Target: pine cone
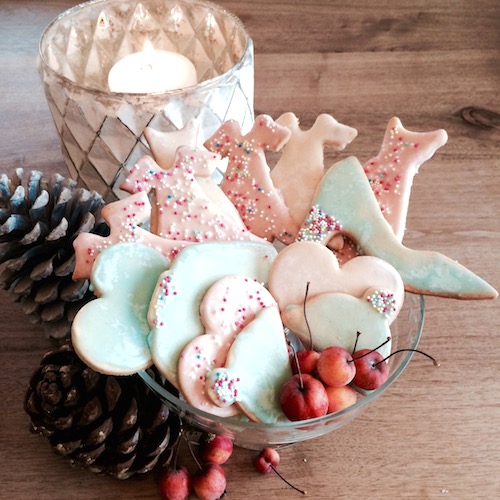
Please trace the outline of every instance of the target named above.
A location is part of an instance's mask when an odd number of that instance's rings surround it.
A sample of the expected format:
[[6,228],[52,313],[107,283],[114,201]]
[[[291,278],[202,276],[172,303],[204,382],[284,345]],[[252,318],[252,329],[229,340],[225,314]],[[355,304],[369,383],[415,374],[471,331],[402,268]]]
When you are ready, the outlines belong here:
[[[31,431],[47,437],[53,450],[67,459],[74,465],[78,465],[97,473],[107,473],[119,479],[125,479],[135,474],[144,474],[160,468],[169,462],[181,432],[181,419],[168,409],[146,386],[138,375],[119,377],[99,374],[90,368],[78,358],[71,345],[68,341],[44,356],[38,369],[33,375],[25,399],[25,410],[31,418]],[[174,393],[175,389],[162,379],[156,370],[151,370],[151,377]]]
[[33,171],[25,177],[23,169],[18,169],[10,178],[5,174],[0,175],[0,264],[4,264],[0,279],[0,284],[11,292],[15,300],[20,301],[24,312],[37,322],[41,322],[48,337],[61,339],[69,336],[71,323],[77,311],[95,295],[90,291],[88,280],[72,281],[75,260],[73,242],[79,232],[91,232],[102,235],[109,235],[109,227],[100,217],[100,211],[104,203],[99,194],[77,187],[74,181],[57,174],[45,181],[39,171]]

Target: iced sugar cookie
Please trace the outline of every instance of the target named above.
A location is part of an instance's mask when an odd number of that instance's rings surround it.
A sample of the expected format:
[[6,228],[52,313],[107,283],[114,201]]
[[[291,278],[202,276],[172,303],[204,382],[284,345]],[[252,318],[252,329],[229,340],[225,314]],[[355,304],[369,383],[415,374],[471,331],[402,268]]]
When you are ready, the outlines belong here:
[[133,193],[154,191],[155,201],[151,217],[151,231],[163,238],[195,242],[218,240],[222,241],[235,240],[260,240],[256,236],[249,232],[237,214],[232,213],[228,216],[209,198],[196,180],[195,176],[210,177],[220,159],[219,155],[206,151],[195,151],[186,146],[177,149],[176,159],[172,168],[168,170],[161,169],[151,157],[144,156],[135,164],[127,178],[120,187],[124,190]]
[[181,249],[193,242],[176,240],[167,240],[139,227],[150,218],[151,206],[146,192],[139,192],[128,197],[106,205],[102,208],[101,215],[110,227],[110,236],[104,237],[90,233],[80,233],[74,241],[73,245],[75,250],[75,268],[73,274],[73,279],[88,278],[90,277],[92,267],[100,252],[114,244],[122,242],[130,242],[141,243],[158,251],[171,261]]
[[243,275],[263,283],[267,283],[270,266],[277,253],[275,248],[269,243],[235,241],[202,243],[187,247],[176,257],[169,270],[161,275],[154,292],[148,315],[149,322],[152,329],[149,339],[154,363],[173,385],[178,387],[177,372],[178,360],[183,348],[196,337],[205,333],[200,319],[199,308],[203,297],[211,285],[222,278],[232,275]]
[[293,304],[298,305],[304,302],[307,283],[309,282],[308,297],[311,298],[318,294],[329,292],[341,292],[361,298],[367,289],[373,287],[392,290],[395,298],[396,313],[398,313],[404,301],[404,285],[400,275],[394,267],[385,261],[376,257],[368,256],[360,256],[348,261],[344,266],[340,267],[337,258],[328,248],[316,242],[303,241],[293,243],[282,250],[272,264],[269,277],[269,290],[278,303],[281,311],[285,311],[288,306]]
[[431,158],[437,149],[446,144],[448,137],[446,131],[441,129],[430,132],[413,132],[405,129],[398,117],[392,117],[388,124],[380,151],[377,155],[364,164],[364,170],[384,216],[393,229],[394,233],[399,240],[403,240],[413,178],[418,172],[420,165]]
[[465,267],[437,252],[414,250],[404,247],[396,237],[391,227],[382,214],[368,180],[359,161],[352,156],[331,167],[324,176],[315,194],[312,211],[299,233],[299,240],[311,240],[326,244],[334,234],[340,231],[344,232],[362,248],[365,254],[375,256],[387,261],[398,270],[408,291],[418,293],[466,299],[487,299],[497,297],[498,293],[487,283]]
[[159,275],[168,268],[168,261],[162,254],[144,245],[135,243],[118,243],[104,250],[97,259],[93,268],[91,280],[98,298],[84,305],[78,312],[72,324],[72,343],[79,357],[95,370],[101,373],[119,375],[129,375],[149,367],[152,361],[148,341],[149,328],[147,317],[151,297]]
[[280,191],[273,186],[265,155],[266,150],[278,151],[289,138],[290,132],[287,128],[279,125],[266,115],[258,115],[250,132],[243,136],[239,125],[235,120],[226,121],[204,145],[210,150],[216,152],[229,159],[227,171],[221,185],[222,189],[237,209],[247,228],[253,233],[270,241],[275,238],[285,243],[289,243],[295,239],[298,229],[298,225],[291,216]]
[[[381,345],[391,334],[389,325],[395,318],[397,310],[394,294],[390,290],[369,289],[360,297],[342,293],[322,293],[306,301],[305,308],[307,320],[306,324],[303,306],[289,306],[282,314],[283,323],[298,336],[305,346],[309,346],[310,336],[307,324],[310,326],[314,349],[320,351],[332,346],[340,346],[352,352],[356,342],[357,332],[361,333],[357,342],[356,350],[367,349],[374,349]],[[378,351],[385,357],[391,353],[391,341],[381,347]]]
[[341,124],[330,115],[326,114],[319,114],[310,130],[302,130],[299,126],[299,119],[291,112],[282,115],[275,122],[286,127],[291,131],[291,135],[283,148],[282,154],[271,172],[271,178],[275,187],[280,190],[293,218],[298,225],[302,224],[312,203],[311,202],[316,188],[324,173],[324,147],[331,147],[338,150],[344,149],[357,135],[356,129]]
[[215,366],[224,366],[227,354],[236,336],[254,319],[256,314],[267,307],[275,306],[276,302],[264,286],[258,282],[245,276],[228,276],[216,282],[209,288],[200,305],[200,318],[205,330],[204,334],[197,337],[187,344],[180,355],[177,372],[180,391],[184,397],[192,406],[216,415],[226,417],[240,412],[237,406],[221,407],[215,405],[205,392],[205,380],[207,372]]
[[206,385],[208,393],[215,403],[222,406],[228,406],[236,403],[247,417],[256,422],[274,423],[283,418],[279,400],[282,384],[292,376],[290,365],[289,355],[278,308],[272,306],[262,310],[256,316],[235,339],[228,353],[225,367],[214,367],[207,375]]

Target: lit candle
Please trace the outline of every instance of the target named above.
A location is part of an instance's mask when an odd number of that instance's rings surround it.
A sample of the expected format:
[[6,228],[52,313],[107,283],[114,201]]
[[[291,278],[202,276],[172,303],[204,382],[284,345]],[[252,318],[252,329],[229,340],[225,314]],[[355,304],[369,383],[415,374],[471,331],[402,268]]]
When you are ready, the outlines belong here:
[[118,61],[111,69],[108,76],[108,84],[110,91],[126,93],[142,93],[163,92],[192,86],[197,84],[197,74],[193,63],[187,58],[179,53],[162,50],[155,50],[147,40],[143,51],[130,54]]

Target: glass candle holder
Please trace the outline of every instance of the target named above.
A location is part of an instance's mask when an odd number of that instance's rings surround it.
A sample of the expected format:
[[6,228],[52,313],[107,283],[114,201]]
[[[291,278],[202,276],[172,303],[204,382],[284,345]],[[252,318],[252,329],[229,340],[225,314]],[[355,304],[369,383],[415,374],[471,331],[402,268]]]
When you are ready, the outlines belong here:
[[[118,187],[141,155],[152,153],[143,132],[148,127],[163,132],[182,130],[193,118],[199,125],[199,144],[211,136],[224,121],[236,119],[244,131],[250,129],[254,120],[253,107],[254,81],[253,44],[241,20],[216,4],[200,0],[94,0],[65,11],[46,28],[40,39],[38,64],[48,104],[60,139],[62,152],[71,176],[88,189],[98,191],[108,203],[124,196]],[[176,52],[188,58],[195,65],[198,84],[177,90],[148,93],[112,93],[108,87],[108,74],[115,63],[129,54],[143,50],[146,43],[157,49]]]

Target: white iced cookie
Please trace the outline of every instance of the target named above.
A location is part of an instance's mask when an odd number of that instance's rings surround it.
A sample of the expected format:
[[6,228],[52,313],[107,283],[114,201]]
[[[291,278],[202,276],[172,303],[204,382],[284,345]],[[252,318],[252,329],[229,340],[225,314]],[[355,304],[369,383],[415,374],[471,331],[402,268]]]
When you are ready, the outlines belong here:
[[404,301],[404,284],[397,270],[385,261],[376,257],[362,256],[351,259],[341,268],[333,252],[323,245],[313,242],[304,241],[294,243],[283,249],[274,261],[270,271],[269,280],[269,290],[278,302],[281,311],[285,310],[289,305],[301,305],[304,301],[307,283],[309,282],[308,298],[311,298],[318,294],[329,292],[341,292],[361,298],[368,288],[390,289],[394,295],[396,306],[396,313],[398,313]]
[[[332,346],[340,346],[352,353],[356,340],[357,332],[361,332],[357,344],[357,350],[365,349],[375,349],[387,340],[391,335],[389,323],[395,318],[398,309],[393,293],[388,290],[368,289],[361,298],[343,293],[322,293],[306,301],[305,307],[307,324],[305,319],[303,306],[289,306],[282,314],[283,323],[298,336],[305,346],[309,346],[310,338],[307,322],[310,326],[314,349],[320,351]],[[384,357],[391,353],[391,341],[380,347],[379,351]]]
[[214,404],[207,394],[205,388],[205,379],[207,372],[215,366],[224,366],[227,354],[235,338],[255,317],[255,315],[267,307],[275,306],[276,302],[266,288],[258,282],[245,276],[228,276],[218,281],[211,286],[205,295],[200,306],[200,317],[206,333],[197,337],[187,344],[180,355],[177,372],[180,391],[184,397],[192,406],[216,415],[226,417],[240,412],[237,406],[222,407]]
[[498,292],[485,281],[463,266],[438,252],[410,249],[401,244],[390,225],[383,216],[369,182],[359,161],[353,156],[333,165],[326,173],[317,189],[309,215],[299,232],[298,240],[307,240],[327,244],[331,237],[341,232],[346,234],[361,247],[365,254],[378,257],[392,264],[402,276],[406,290],[418,293],[465,299],[491,299],[497,297]]
[[275,305],[262,310],[237,336],[228,353],[225,367],[215,367],[207,374],[206,387],[209,395],[216,404],[223,407],[237,404],[245,415],[253,421],[269,423],[274,423],[283,418],[279,400],[282,384],[292,376],[287,345],[279,312]]
[[152,329],[149,338],[154,364],[174,386],[178,387],[177,370],[179,358],[183,348],[196,337],[204,333],[204,328],[200,318],[199,309],[203,298],[210,286],[224,277],[232,275],[243,275],[263,283],[267,283],[270,266],[277,253],[275,248],[269,243],[236,241],[238,242],[209,242],[190,246],[181,251],[167,271],[160,276],[152,298],[148,316],[149,322]]
[[152,362],[148,341],[148,335],[150,330],[147,318],[151,297],[159,275],[168,268],[169,262],[161,253],[145,245],[136,243],[117,243],[104,250],[98,257],[92,271],[91,280],[98,298],[86,304],[78,312],[72,324],[72,341],[76,352],[81,359],[95,370],[101,373],[117,375],[129,375],[149,367]]
[[276,121],[279,125],[285,126],[291,131],[291,135],[284,147],[282,154],[271,172],[271,178],[276,188],[280,190],[294,220],[301,226],[309,210],[315,190],[324,173],[324,147],[331,147],[337,150],[342,150],[357,136],[357,132],[354,128],[341,124],[330,115],[326,114],[319,114],[310,130],[302,130],[299,125],[299,120],[295,114],[289,112],[280,116]]

